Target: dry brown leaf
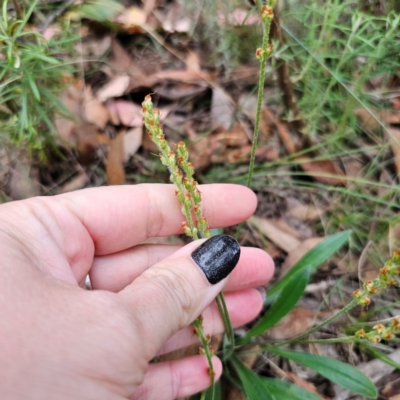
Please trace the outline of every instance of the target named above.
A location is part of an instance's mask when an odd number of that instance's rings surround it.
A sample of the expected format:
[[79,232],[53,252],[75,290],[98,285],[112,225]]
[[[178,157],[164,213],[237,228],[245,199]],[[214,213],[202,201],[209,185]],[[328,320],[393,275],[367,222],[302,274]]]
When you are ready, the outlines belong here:
[[166,14],[162,15],[160,13],[154,12],[158,17],[162,24],[162,28],[167,32],[173,33],[176,32],[186,33],[190,31],[190,29],[192,22],[191,20],[184,11],[179,3],[180,2],[171,2]]
[[131,31],[131,28],[136,27],[140,27],[145,24],[147,19],[147,15],[146,11],[137,7],[133,6],[126,9],[119,15],[115,18],[115,22],[122,25],[123,29]]
[[285,215],[289,217],[295,218],[304,221],[311,221],[319,219],[327,210],[318,209],[312,204],[304,204],[300,203],[289,208]]
[[129,130],[124,134],[123,143],[124,154],[123,161],[126,162],[128,161],[130,157],[134,155],[142,145],[143,137],[143,129],[140,125],[140,127],[134,128]]
[[81,89],[76,86],[71,86],[61,95],[60,100],[66,108],[71,111],[71,118],[67,118],[60,116],[56,116],[54,122],[58,133],[61,139],[67,143],[72,145],[76,145],[76,137],[73,131],[74,128],[79,119],[81,109],[82,93]]
[[124,132],[121,132],[112,140],[108,154],[107,159],[106,169],[107,181],[109,185],[120,185],[124,183],[125,179],[125,173],[123,165],[124,149],[123,147],[124,143]]
[[100,102],[104,102],[110,98],[119,97],[126,93],[131,81],[130,77],[126,75],[118,76],[113,78],[97,92],[97,97]]
[[292,235],[285,232],[277,226],[276,220],[268,219],[252,216],[248,221],[249,224],[256,227],[258,229],[272,242],[277,246],[283,250],[288,253],[292,251],[298,247],[301,242],[297,238]]
[[314,312],[307,308],[298,306],[300,307],[295,307],[292,311],[283,318],[273,327],[268,331],[268,338],[271,340],[285,340],[290,339],[303,333],[313,326],[314,318]]
[[212,95],[211,112],[211,117],[212,123],[214,127],[219,126],[223,127],[226,130],[230,128],[234,120],[235,107],[231,98],[224,90],[220,89],[213,89]]
[[313,177],[316,181],[330,185],[339,186],[346,184],[347,180],[342,170],[331,160],[322,160],[314,161],[307,157],[300,157],[296,159],[301,163],[300,165],[305,172],[309,175]]
[[285,371],[286,373],[294,383],[298,386],[302,387],[302,388],[311,392],[317,395],[322,399],[328,400],[328,398],[325,398],[319,395],[315,386],[311,383],[304,380],[297,375],[289,371]]
[[313,237],[305,240],[299,244],[296,248],[289,252],[283,264],[282,263],[281,276],[282,276],[288,272],[295,264],[299,260],[310,250],[316,246],[319,243],[324,240],[324,238],[318,237]]
[[110,113],[113,124],[117,125],[121,124],[128,127],[142,127],[142,107],[132,102],[124,100],[114,100],[107,103],[107,107]]
[[84,89],[83,105],[83,109],[84,119],[88,122],[96,125],[99,129],[104,130],[105,127],[110,118],[109,112],[106,106],[98,100],[93,96],[91,88],[89,86]]
[[398,128],[388,128],[389,139],[395,159],[395,163],[397,172],[397,174],[400,174],[400,129]]
[[182,82],[196,83],[201,82],[208,80],[212,80],[212,74],[205,72],[201,72],[186,70],[164,70],[155,73],[150,77],[152,84],[163,81],[168,80]]
[[192,71],[199,72],[201,71],[200,60],[199,56],[196,52],[192,51],[189,51],[187,56],[186,59],[186,69]]
[[[365,128],[372,131],[379,129],[383,126],[379,123],[376,119],[369,111],[363,108],[354,110],[355,115],[359,118],[361,125]],[[396,110],[373,110],[374,115],[384,124],[396,124],[394,125],[400,124],[400,111]]]
[[89,165],[93,160],[95,156],[98,145],[98,130],[96,126],[92,124],[84,122],[81,122],[73,128],[73,133],[77,139],[77,143],[76,147],[78,154],[77,160],[84,165]]
[[131,65],[132,61],[131,57],[127,52],[122,46],[119,41],[114,38],[111,46],[113,57],[112,64],[113,62],[113,67],[122,72],[127,72],[129,68]]

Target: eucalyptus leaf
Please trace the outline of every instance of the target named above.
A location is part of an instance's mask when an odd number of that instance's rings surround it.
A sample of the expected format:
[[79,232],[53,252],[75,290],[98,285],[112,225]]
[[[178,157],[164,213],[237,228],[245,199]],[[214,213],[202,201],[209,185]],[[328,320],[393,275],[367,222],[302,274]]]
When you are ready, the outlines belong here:
[[331,358],[317,355],[282,349],[277,347],[271,347],[269,351],[282,357],[289,359],[298,363],[304,365],[342,387],[349,390],[354,393],[361,395],[367,398],[371,398],[376,399],[378,395],[376,388],[369,378],[356,368],[350,365]]
[[279,380],[271,378],[261,378],[264,385],[277,399],[292,400],[321,400],[321,397],[316,394],[309,391],[289,382]]
[[241,343],[253,337],[263,333],[273,326],[292,310],[302,296],[310,278],[311,268],[308,267],[300,270],[289,279],[286,285],[279,293],[276,299],[269,310],[265,313],[254,327],[242,338]]
[[231,361],[235,368],[240,379],[242,386],[243,390],[247,400],[277,400],[278,398],[273,395],[265,385],[261,378],[245,366],[236,356],[232,356]]
[[288,283],[291,278],[299,271],[311,267],[311,273],[315,271],[318,267],[340,248],[342,247],[345,242],[349,239],[351,232],[350,230],[342,232],[327,237],[324,241],[319,243],[302,257],[288,272],[285,276],[274,285],[268,292],[268,304],[275,300],[277,295]]

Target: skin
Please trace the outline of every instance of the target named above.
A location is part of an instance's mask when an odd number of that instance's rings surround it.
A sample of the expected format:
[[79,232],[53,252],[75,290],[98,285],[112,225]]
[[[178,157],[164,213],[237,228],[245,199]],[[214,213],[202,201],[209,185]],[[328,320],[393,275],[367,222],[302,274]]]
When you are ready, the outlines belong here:
[[[240,326],[255,318],[263,306],[261,294],[253,288],[267,284],[273,273],[273,262],[266,252],[253,248],[242,248],[239,263],[229,277],[218,284],[211,285],[189,256],[204,240],[195,241],[184,247],[142,244],[146,239],[180,233],[183,219],[171,185],[139,185],[88,189],[53,197],[37,198],[0,205],[0,399],[103,399],[168,400],[191,395],[209,386],[205,356],[190,357],[170,362],[148,363],[157,355],[188,346],[196,341],[190,324],[201,312],[204,317],[204,333],[215,334],[223,331],[223,325],[213,300],[223,288],[233,325]],[[235,224],[248,218],[256,209],[256,196],[249,190],[239,185],[202,185],[203,209],[211,227],[221,227]],[[83,290],[79,285],[89,272],[94,291]],[[215,356],[213,362],[218,379],[222,371],[221,361]]]

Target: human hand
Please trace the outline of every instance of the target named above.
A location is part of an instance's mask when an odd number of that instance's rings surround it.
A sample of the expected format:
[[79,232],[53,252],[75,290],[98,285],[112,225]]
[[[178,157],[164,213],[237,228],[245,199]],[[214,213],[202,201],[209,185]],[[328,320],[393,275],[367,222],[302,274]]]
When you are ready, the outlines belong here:
[[[204,317],[204,332],[211,334],[223,332],[223,325],[217,309],[212,301],[224,287],[228,309],[234,326],[240,326],[255,318],[262,306],[261,294],[253,287],[264,285],[273,274],[273,261],[263,250],[243,247],[238,265],[229,277],[214,285],[208,283],[205,276],[190,257],[203,241],[195,241],[181,248],[155,244],[139,244],[150,237],[165,236],[181,232],[182,218],[172,185],[140,185],[89,189],[52,197],[37,198],[0,205],[0,396],[1,400],[16,399],[148,399],[167,400],[190,395],[206,388],[209,384],[206,356],[195,356],[169,362],[148,364],[154,357],[197,342],[190,324],[201,312]],[[233,225],[248,218],[255,211],[256,197],[249,189],[235,185],[201,185],[204,214],[212,227]],[[83,290],[79,285],[89,272],[94,291]],[[214,356],[213,363],[218,379],[222,369],[219,359]]]

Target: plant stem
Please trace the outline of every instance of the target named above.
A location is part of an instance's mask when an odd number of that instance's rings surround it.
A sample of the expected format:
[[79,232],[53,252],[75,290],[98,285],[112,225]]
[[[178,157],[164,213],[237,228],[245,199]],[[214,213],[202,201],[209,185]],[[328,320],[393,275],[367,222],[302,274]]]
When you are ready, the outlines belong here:
[[353,300],[344,307],[338,312],[330,317],[326,320],[320,324],[310,329],[304,333],[296,337],[291,340],[286,341],[285,343],[289,343],[296,342],[318,331],[325,326],[329,324],[334,320],[346,313],[359,304],[359,300],[355,298]]
[[229,315],[223,293],[221,291],[215,299],[221,316],[222,317],[225,330],[225,333],[227,337],[229,342],[229,346],[226,353],[224,355],[224,360],[229,358],[233,353],[235,345],[235,340],[233,328]]
[[[271,53],[272,49],[269,44],[269,40],[272,18],[266,18],[264,22],[263,36],[262,45],[261,49],[257,49],[257,53],[255,54],[260,54],[259,58],[260,62],[260,68],[258,88],[257,107],[254,129],[250,161],[246,186],[249,187],[251,186],[252,179],[255,162],[255,156],[258,142],[259,130],[261,116],[266,70],[266,61]],[[240,223],[237,229],[236,236],[235,236],[238,241],[240,234],[243,223]]]
[[211,338],[204,335],[203,324],[202,326],[203,317],[200,315],[192,324],[194,327],[196,336],[200,339],[202,346],[202,352],[204,349],[204,354],[206,355],[208,363],[209,368],[208,372],[210,377],[211,383],[211,393],[210,398],[213,400],[215,396],[215,373],[212,362],[213,352],[209,344]]

